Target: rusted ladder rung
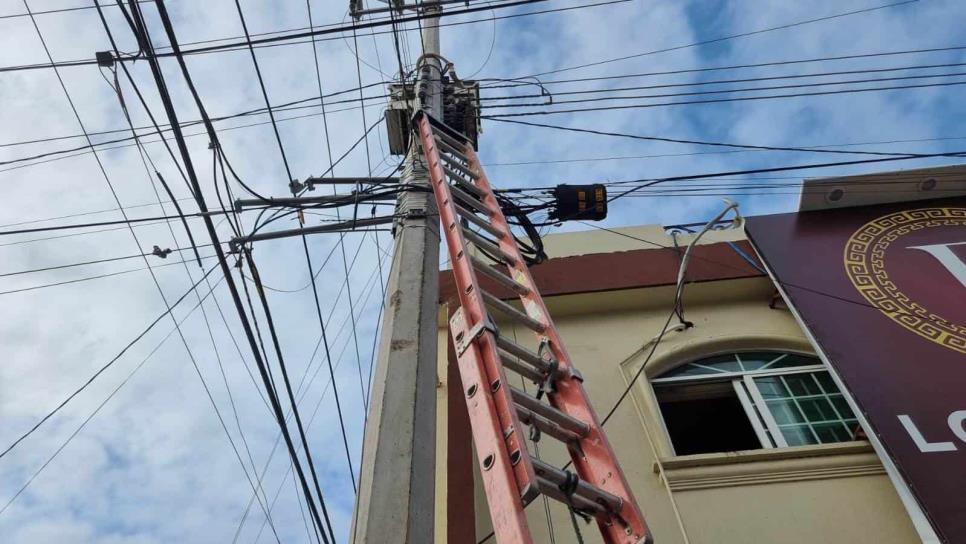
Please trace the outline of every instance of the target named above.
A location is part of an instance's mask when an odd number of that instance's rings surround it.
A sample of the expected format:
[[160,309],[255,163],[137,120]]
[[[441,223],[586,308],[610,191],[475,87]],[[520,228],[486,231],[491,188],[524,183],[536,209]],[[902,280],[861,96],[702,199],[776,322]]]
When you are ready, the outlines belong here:
[[519,310],[510,304],[485,291],[481,291],[485,302],[491,306],[494,307],[504,314],[509,316],[516,320],[535,332],[542,333],[545,329],[545,325],[541,322],[531,317],[525,313]]
[[588,424],[557,409],[518,389],[511,387],[512,397],[516,405],[526,408],[543,417],[553,422],[563,428],[581,437],[585,436],[589,433],[590,427]]
[[526,295],[530,293],[530,289],[526,286],[518,282],[509,276],[494,268],[484,261],[474,255],[470,255],[470,259],[475,270],[489,277],[498,283],[522,296]]

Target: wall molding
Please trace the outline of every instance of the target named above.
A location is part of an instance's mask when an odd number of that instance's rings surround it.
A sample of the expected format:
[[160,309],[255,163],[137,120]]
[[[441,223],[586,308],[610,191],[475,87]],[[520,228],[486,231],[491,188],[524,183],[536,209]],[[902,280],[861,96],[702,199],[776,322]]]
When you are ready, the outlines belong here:
[[852,477],[886,475],[885,469],[867,442],[847,442],[847,443],[747,451],[739,452],[676,457],[665,459],[653,466],[655,473],[662,473],[672,491],[682,491],[815,480],[826,480]]

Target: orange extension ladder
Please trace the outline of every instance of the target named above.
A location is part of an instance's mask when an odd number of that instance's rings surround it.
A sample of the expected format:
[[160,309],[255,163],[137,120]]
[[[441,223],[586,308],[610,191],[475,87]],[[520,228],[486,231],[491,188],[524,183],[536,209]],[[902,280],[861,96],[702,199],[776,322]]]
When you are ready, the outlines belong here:
[[[567,354],[475,152],[465,137],[422,111],[413,117],[438,209],[459,296],[460,308],[451,316],[450,327],[495,536],[499,544],[533,543],[523,507],[542,493],[595,520],[606,544],[640,544],[651,542],[649,531],[582,385],[583,380]],[[576,473],[558,468],[531,456],[520,423],[535,427],[543,434],[566,443]],[[535,352],[500,335],[488,312],[492,307],[535,332],[540,348]],[[513,371],[540,385],[549,404],[508,384],[504,370]],[[481,288],[480,274],[518,296],[525,313]],[[494,261],[493,265],[472,252],[469,243]]]

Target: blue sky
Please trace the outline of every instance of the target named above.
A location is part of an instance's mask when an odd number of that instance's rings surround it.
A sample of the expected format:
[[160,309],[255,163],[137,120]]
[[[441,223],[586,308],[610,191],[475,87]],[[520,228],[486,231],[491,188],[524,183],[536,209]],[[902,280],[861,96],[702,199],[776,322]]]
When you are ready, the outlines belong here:
[[[184,347],[169,321],[163,321],[86,390],[0,462],[0,509],[116,388],[120,389],[0,516],[4,542],[221,542],[233,539],[252,491]],[[443,51],[462,76],[506,79],[744,33],[881,5],[868,1],[635,1],[491,22],[486,11],[469,17],[481,22],[442,28]],[[864,150],[928,153],[956,150],[964,146],[962,87],[950,87],[529,117],[527,121],[653,136],[775,146],[807,146],[900,140],[930,140],[860,146]],[[0,447],[11,443],[108,360],[165,308],[149,273],[137,270],[105,278],[0,295]],[[619,180],[726,171],[835,160],[821,154],[781,152],[719,153],[717,148],[601,137],[486,121],[479,154],[495,186],[518,187]],[[921,1],[755,35],[543,76],[544,81],[822,57],[966,45],[966,4],[952,0]],[[352,509],[352,493],[324,357],[313,353],[320,335],[300,241],[293,239],[259,244],[255,252],[269,295],[290,373],[305,377],[303,416],[313,419],[308,435],[340,542],[345,540]],[[175,310],[193,355],[246,465],[263,466],[276,439],[275,427],[245,367],[252,364],[223,284],[197,309],[194,294]],[[381,298],[379,256],[392,246],[387,233],[351,234],[344,239],[357,329],[353,336],[341,252],[338,248],[318,277],[323,313],[331,314],[328,335],[356,470],[364,416],[357,374],[368,370]],[[0,165],[4,225],[116,207],[90,153],[21,168]],[[178,225],[174,241],[165,224],[138,227],[139,248],[125,229],[35,242],[54,233],[3,237],[0,244],[0,273],[129,255],[186,243]],[[78,127],[51,70],[0,72],[0,144],[78,133]],[[947,52],[552,86],[557,91],[712,80],[964,62],[962,51]],[[188,66],[212,116],[264,106],[247,51],[190,57]],[[287,178],[269,125],[225,130],[243,123],[237,120],[218,125],[225,151],[245,181],[266,194],[286,195]],[[719,196],[629,198],[615,202],[604,226],[705,221],[720,208]],[[262,49],[257,54],[273,104],[317,95],[311,44]],[[84,59],[110,47],[95,12],[87,10],[37,16],[55,61]],[[62,69],[62,76],[89,131],[125,127],[116,98],[95,66]],[[181,42],[237,36],[242,31],[232,0],[169,1]],[[99,153],[120,199],[134,218],[160,214],[149,178],[134,146]],[[294,177],[323,173],[328,163],[319,115],[278,124]],[[280,448],[263,480],[269,497],[282,489],[272,515],[283,543],[306,540],[299,504]],[[0,18],[0,66],[47,62],[29,18]],[[358,86],[352,35],[317,44],[326,93]],[[251,33],[304,27],[308,23],[303,1],[243,0]],[[143,260],[131,260],[0,278],[1,292],[144,267]],[[390,36],[358,35],[362,83],[382,82],[397,63]],[[334,155],[340,156],[362,133],[362,112],[351,103],[332,107],[327,118]],[[735,195],[745,216],[794,210],[798,199],[791,186],[779,194]],[[158,282],[171,301],[201,277],[196,264],[157,268]],[[812,176],[878,171],[954,162],[945,159],[789,173],[784,184]],[[209,202],[217,202],[210,181],[211,157],[205,136],[188,138]],[[82,144],[76,140],[0,147],[0,162]],[[374,173],[386,173],[394,167],[381,127],[367,142]],[[172,60],[163,66],[182,118],[197,115]],[[163,147],[151,142],[145,149],[181,198],[188,195]],[[312,3],[316,25],[347,22],[341,1]],[[130,66],[157,116],[163,115],[145,62]],[[336,168],[335,175],[364,175],[368,169],[363,146]],[[254,542],[264,520],[256,504],[239,530],[238,542]],[[316,266],[339,242],[333,234],[309,239]],[[586,0],[554,0],[498,13],[517,13],[591,3]],[[108,20],[126,50],[136,49],[121,17],[111,9]],[[85,0],[32,0],[34,11],[91,4]],[[402,57],[409,64],[419,55],[415,32],[405,32]],[[119,219],[117,211],[23,226]],[[0,5],[0,15],[24,13],[23,4],[11,0]],[[368,124],[380,117],[384,104],[374,100],[365,111]],[[153,6],[146,6],[156,43],[163,44]],[[491,96],[533,91],[525,88],[490,90]],[[131,108],[136,124],[148,122],[141,107]],[[229,385],[241,425],[236,425],[225,384]],[[205,238],[199,221],[192,222],[198,239]],[[274,541],[266,528],[257,542]],[[926,73],[963,71],[948,67]]]

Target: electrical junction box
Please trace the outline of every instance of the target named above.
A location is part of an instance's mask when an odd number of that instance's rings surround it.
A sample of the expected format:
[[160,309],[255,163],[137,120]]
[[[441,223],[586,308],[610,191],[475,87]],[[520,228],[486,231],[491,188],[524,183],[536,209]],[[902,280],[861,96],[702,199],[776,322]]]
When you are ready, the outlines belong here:
[[573,185],[562,184],[557,186],[552,192],[555,199],[554,207],[548,214],[550,219],[559,221],[576,220],[592,220],[597,221],[605,219],[607,215],[607,195],[606,188],[603,184]]
[[[444,115],[442,121],[452,129],[466,136],[473,145],[474,150],[478,150],[478,136],[481,131],[479,112],[479,84],[475,81],[465,81],[455,82],[448,77],[443,80],[444,93],[443,100]],[[409,148],[412,131],[410,122],[415,106],[414,90],[412,85],[393,84],[389,86],[390,102],[385,114],[390,150],[392,155],[405,155]]]

